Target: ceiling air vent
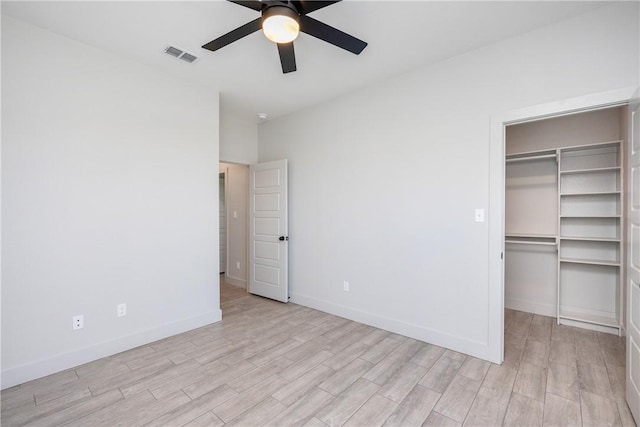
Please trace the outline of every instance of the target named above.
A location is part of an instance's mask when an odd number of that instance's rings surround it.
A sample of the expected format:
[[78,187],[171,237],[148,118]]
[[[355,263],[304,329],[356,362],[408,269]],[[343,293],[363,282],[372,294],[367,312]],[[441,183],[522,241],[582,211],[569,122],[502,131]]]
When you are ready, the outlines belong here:
[[196,56],[190,54],[185,52],[178,58],[190,63],[194,62],[197,58]]
[[194,62],[197,58],[197,57],[178,48],[171,46],[169,46],[165,48],[164,52],[172,56],[182,60],[186,62],[190,63]]

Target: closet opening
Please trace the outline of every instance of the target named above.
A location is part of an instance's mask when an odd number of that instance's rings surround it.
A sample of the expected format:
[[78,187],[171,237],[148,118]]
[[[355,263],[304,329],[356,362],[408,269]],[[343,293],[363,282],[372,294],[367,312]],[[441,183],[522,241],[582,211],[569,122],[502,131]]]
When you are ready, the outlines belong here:
[[220,162],[219,167],[219,222],[220,226],[219,241],[219,256],[220,260],[219,273],[220,300],[223,308],[223,318],[225,302],[245,296],[247,291],[248,275],[248,207],[249,169],[248,165]]
[[617,106],[505,126],[504,251],[504,287],[505,327],[511,313],[529,313],[550,318],[549,322],[620,335],[624,324],[625,294],[625,201],[626,106]]

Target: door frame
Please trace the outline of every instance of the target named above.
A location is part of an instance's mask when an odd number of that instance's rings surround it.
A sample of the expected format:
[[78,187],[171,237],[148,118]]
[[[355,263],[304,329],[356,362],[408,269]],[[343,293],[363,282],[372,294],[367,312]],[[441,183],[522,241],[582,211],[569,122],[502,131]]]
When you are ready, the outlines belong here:
[[[224,254],[225,265],[224,270],[218,273],[224,274],[226,279],[228,268],[228,246],[229,240],[228,233],[229,221],[227,209],[227,184],[228,168],[225,167],[223,172],[219,172],[219,179],[222,178],[224,185],[223,192],[224,190],[224,201],[225,231]],[[219,257],[224,256],[219,250]],[[218,263],[220,265],[220,258]]]
[[637,87],[628,87],[545,103],[491,115],[489,169],[489,218],[488,255],[489,295],[488,304],[489,326],[487,341],[488,359],[495,363],[501,363],[504,359],[504,276],[505,184],[505,126],[584,112],[625,105],[630,102]]
[[[244,284],[237,277],[229,275],[229,270],[234,266],[229,264],[230,230],[231,221],[233,214],[229,204],[229,181],[230,171],[228,165],[232,165],[246,167],[248,174],[249,164],[222,160],[218,161],[219,174],[225,174],[225,217],[226,235],[225,250],[226,266],[224,274],[224,278],[227,283],[243,289],[248,290],[248,262],[244,262],[243,270],[246,278]],[[246,246],[245,251],[245,260],[248,260],[249,255],[248,242],[249,241],[248,230],[249,226],[248,215],[244,224],[246,238],[245,239]],[[248,182],[245,191],[246,205],[248,211],[248,200],[249,186]]]

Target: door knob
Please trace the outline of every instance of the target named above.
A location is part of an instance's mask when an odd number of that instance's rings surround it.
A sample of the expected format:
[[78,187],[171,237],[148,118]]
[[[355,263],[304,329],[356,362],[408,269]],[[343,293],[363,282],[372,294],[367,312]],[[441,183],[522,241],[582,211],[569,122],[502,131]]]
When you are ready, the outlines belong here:
[[288,241],[289,240],[288,236],[284,237],[286,236],[280,236],[279,239],[281,241],[286,241],[284,240]]

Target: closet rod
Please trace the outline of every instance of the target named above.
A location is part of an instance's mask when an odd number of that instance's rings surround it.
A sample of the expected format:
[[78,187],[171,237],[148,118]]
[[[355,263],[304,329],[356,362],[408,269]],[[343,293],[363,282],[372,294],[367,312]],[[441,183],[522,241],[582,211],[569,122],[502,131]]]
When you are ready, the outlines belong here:
[[546,155],[528,156],[524,157],[508,158],[507,157],[506,162],[512,162],[523,161],[534,160],[552,158],[556,158],[557,154],[544,154]]
[[513,240],[505,240],[505,243],[520,244],[533,245],[552,246],[556,246],[556,242],[543,242],[533,241]]

